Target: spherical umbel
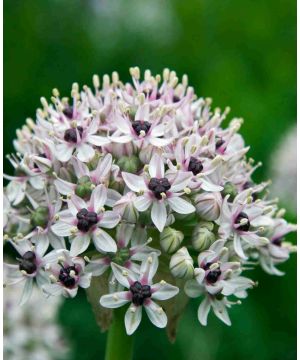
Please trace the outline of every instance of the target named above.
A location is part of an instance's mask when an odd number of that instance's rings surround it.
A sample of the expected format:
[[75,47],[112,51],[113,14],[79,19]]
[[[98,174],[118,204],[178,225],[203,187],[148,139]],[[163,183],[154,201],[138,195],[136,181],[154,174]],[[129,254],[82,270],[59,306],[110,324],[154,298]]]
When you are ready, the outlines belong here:
[[28,274],[33,274],[37,269],[37,267],[35,263],[36,257],[35,253],[31,251],[26,251],[28,252],[24,253],[21,259],[19,259],[19,269],[20,271],[24,271]]
[[151,297],[151,287],[148,285],[143,285],[138,281],[137,281],[132,285],[130,286],[130,290],[132,294],[132,301],[134,305],[138,306],[143,305],[145,299],[146,299]]
[[134,130],[137,135],[141,135],[142,130],[146,136],[147,132],[148,133],[151,127],[151,124],[147,121],[134,121],[132,124],[132,126]]
[[151,178],[149,184],[148,183],[148,188],[152,191],[154,195],[158,200],[162,199],[162,194],[165,194],[171,187],[171,186],[167,178],[160,178],[162,179],[155,178]]
[[79,211],[76,216],[78,220],[77,227],[80,231],[84,232],[88,232],[90,229],[92,227],[97,224],[98,220],[97,215],[97,213],[90,211],[84,208]]

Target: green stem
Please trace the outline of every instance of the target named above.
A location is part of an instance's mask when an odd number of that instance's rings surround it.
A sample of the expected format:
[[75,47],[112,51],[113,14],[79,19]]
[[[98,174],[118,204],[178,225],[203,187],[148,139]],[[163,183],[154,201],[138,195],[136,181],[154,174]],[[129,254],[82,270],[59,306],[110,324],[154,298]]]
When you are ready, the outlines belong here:
[[133,354],[133,335],[129,336],[126,334],[124,322],[124,317],[126,309],[121,308],[119,309],[115,309],[114,312],[113,321],[109,329],[106,348],[105,360],[132,360]]

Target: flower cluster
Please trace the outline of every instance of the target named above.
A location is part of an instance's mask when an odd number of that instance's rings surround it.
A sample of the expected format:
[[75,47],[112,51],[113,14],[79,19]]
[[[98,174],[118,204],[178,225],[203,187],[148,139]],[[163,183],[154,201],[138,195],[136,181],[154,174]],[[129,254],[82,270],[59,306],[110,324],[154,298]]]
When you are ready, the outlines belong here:
[[23,303],[29,298],[34,284],[41,288],[46,296],[61,295],[74,298],[79,288],[90,288],[93,277],[104,277],[107,291],[99,298],[101,307],[114,309],[129,303],[125,318],[126,333],[132,334],[140,324],[143,306],[152,324],[161,327],[168,325],[163,300],[174,301],[179,291],[192,298],[202,298],[198,313],[199,322],[205,326],[210,308],[223,322],[230,325],[227,308],[240,301],[255,284],[245,273],[258,264],[269,274],[282,275],[276,266],[287,260],[296,247],[285,241],[285,236],[296,228],[283,219],[284,210],[278,209],[276,200],[268,199],[267,183],[256,184],[252,178],[253,171],[260,165],[246,159],[247,149],[239,132],[243,119],[234,118],[225,129],[221,125],[230,110],[211,109],[211,99],[197,98],[185,75],[180,83],[175,72],[165,69],[162,76],[154,76],[147,69],[142,80],[139,68],[131,68],[132,84],[120,82],[117,72],[103,77],[102,88],[98,75],[93,77],[94,90],[85,85],[81,92],[77,83],[73,84],[70,98],[61,97],[58,90],[54,88],[50,104],[43,97],[34,121],[28,118],[25,126],[17,132],[17,138],[14,142],[17,154],[7,156],[16,171],[13,176],[5,175],[9,181],[4,193],[4,239],[18,251],[17,264],[6,264],[8,270],[7,285],[24,281]]

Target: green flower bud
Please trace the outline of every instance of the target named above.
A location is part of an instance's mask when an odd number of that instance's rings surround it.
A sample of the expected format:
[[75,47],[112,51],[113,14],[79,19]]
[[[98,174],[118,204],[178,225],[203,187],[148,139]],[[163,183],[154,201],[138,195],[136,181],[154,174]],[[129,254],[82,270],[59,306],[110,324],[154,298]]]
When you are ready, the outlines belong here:
[[215,241],[215,236],[213,232],[212,232],[214,225],[212,222],[203,222],[201,223],[195,227],[192,238],[192,244],[195,250],[199,251],[203,251],[209,248],[211,244]]
[[46,207],[38,207],[32,214],[30,219],[30,223],[33,227],[37,227],[38,226],[44,228],[47,226],[49,218],[49,209]]
[[221,193],[224,198],[227,195],[229,195],[229,199],[227,199],[231,202],[233,201],[237,194],[237,190],[235,186],[230,182],[226,182],[224,186],[224,188]]
[[177,230],[170,227],[166,227],[160,235],[160,244],[163,251],[169,254],[171,254],[175,252],[180,246],[183,240],[184,236],[182,232]]
[[121,248],[123,249],[119,249],[117,253],[116,253],[112,259],[113,261],[114,262],[120,265],[124,265],[124,264],[129,258],[130,254],[129,249],[125,248]]
[[137,172],[141,165],[140,166],[140,161],[135,155],[129,157],[125,156],[122,156],[119,160],[118,158],[117,165],[122,169],[120,170],[128,172],[133,173],[137,173]]
[[77,185],[75,190],[75,194],[80,197],[85,199],[90,197],[92,192],[92,185],[93,185],[88,176],[83,176],[78,180]]
[[170,265],[170,270],[173,276],[179,278],[186,279],[190,279],[192,278],[194,273],[193,260],[191,256],[190,256],[186,247],[183,247],[177,251],[171,258]]

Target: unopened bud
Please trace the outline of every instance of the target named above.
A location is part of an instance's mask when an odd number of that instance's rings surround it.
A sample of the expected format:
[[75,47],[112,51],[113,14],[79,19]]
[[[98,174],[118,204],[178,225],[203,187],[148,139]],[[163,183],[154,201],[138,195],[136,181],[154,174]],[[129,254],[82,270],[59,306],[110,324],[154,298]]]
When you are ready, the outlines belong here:
[[140,160],[135,156],[126,157],[128,156],[122,156],[119,160],[118,158],[117,164],[123,172],[124,171],[136,174],[137,172],[140,167]]
[[187,279],[191,279],[192,278],[194,273],[193,260],[189,254],[187,248],[183,247],[177,251],[171,258],[170,265],[170,270],[173,276],[179,278]]
[[213,232],[212,231],[214,226],[213,223],[209,222],[203,222],[201,223],[195,227],[192,238],[192,244],[195,250],[200,251],[207,250],[210,246],[215,240],[215,236]]
[[205,220],[212,221],[216,220],[220,215],[220,210],[222,199],[220,194],[219,193],[207,192],[208,193],[203,193],[196,196],[195,200],[196,210],[199,215]]
[[86,199],[90,198],[92,191],[92,185],[93,185],[89,177],[90,176],[84,176],[80,178],[79,177],[75,190],[75,194],[80,197],[84,199]]
[[169,254],[171,254],[175,252],[180,246],[183,240],[184,236],[182,232],[174,229],[170,227],[166,227],[160,235],[160,244],[163,251]]
[[237,190],[235,186],[230,182],[226,182],[223,189],[221,193],[224,198],[227,196],[225,195],[229,195],[228,201],[229,200],[231,202],[233,201],[237,194]]
[[49,219],[49,209],[46,207],[38,207],[31,215],[30,222],[32,226],[36,227],[40,226],[39,227],[45,228],[47,226]]

